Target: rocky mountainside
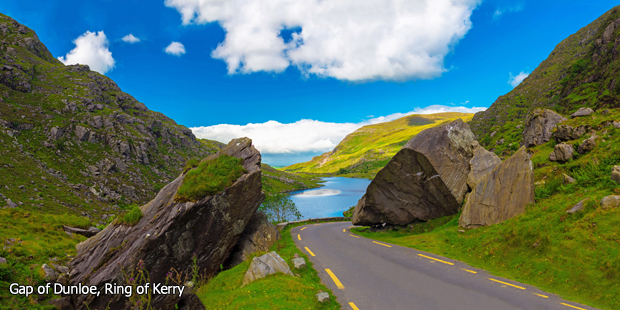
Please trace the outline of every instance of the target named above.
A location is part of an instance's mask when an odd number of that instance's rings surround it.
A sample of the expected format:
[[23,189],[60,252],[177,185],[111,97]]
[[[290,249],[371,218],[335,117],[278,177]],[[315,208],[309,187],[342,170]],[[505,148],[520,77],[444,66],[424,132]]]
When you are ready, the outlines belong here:
[[549,109],[568,116],[583,107],[598,109],[620,107],[620,58],[620,7],[615,7],[558,44],[548,57],[519,85],[506,95],[501,96],[485,111],[477,113],[469,124],[481,144],[494,151],[497,155],[506,156],[512,154],[524,143],[523,127],[526,123],[529,115],[537,109]]
[[365,126],[346,136],[333,151],[314,157],[311,161],[292,165],[284,168],[283,170],[293,172],[326,173],[358,177],[374,178],[375,174],[388,163],[391,158],[413,137],[425,129],[441,125],[459,118],[469,122],[473,114],[460,113],[442,113],[426,115],[409,115],[389,122]]
[[142,103],[120,89],[110,78],[90,70],[86,65],[64,65],[53,56],[32,30],[5,15],[0,14],[0,143],[4,146],[0,151],[0,198],[9,199],[23,208],[58,213],[72,212],[91,217],[97,222],[115,211],[110,206],[147,202],[165,184],[179,175],[187,159],[200,158],[217,151],[221,146],[218,142],[197,140],[190,130],[158,112],[151,111]]

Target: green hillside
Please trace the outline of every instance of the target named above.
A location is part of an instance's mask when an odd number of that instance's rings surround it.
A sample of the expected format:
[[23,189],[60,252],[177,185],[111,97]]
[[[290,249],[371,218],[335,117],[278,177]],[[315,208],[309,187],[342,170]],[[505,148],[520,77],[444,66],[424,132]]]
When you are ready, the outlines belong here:
[[426,115],[411,115],[389,122],[365,126],[346,136],[333,151],[314,157],[311,161],[295,164],[282,169],[291,172],[324,173],[357,177],[373,178],[376,173],[387,164],[391,157],[397,153],[403,145],[422,130],[443,124],[461,118],[466,122],[472,119],[473,114],[451,112]]
[[290,173],[278,170],[265,163],[261,164],[262,171],[261,178],[263,186],[263,191],[268,194],[272,194],[312,188],[320,187],[322,182],[319,176],[302,173]]

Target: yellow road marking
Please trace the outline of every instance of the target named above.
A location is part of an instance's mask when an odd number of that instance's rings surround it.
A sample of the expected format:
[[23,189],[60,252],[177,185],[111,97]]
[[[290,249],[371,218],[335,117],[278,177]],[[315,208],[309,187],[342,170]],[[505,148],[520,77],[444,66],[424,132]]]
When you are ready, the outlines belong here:
[[345,232],[345,229],[343,229],[343,232]]
[[299,231],[302,231],[307,228],[307,226],[300,229],[302,230]]
[[565,306],[571,307],[575,309],[586,310],[586,309],[575,306],[569,304],[563,303],[559,303]]
[[374,243],[388,247],[392,247],[389,245],[388,245],[374,241],[372,242]]
[[544,295],[536,293],[533,293],[533,294],[538,296],[541,297],[545,298],[549,298],[549,296]]
[[305,247],[306,251],[312,256],[316,256],[313,252],[308,249],[308,247]]
[[314,224],[315,226],[320,225],[322,224],[320,223],[316,224]]
[[301,238],[299,233],[298,236],[298,238],[301,242]]
[[463,270],[470,273],[476,274],[478,272],[470,270],[462,268],[462,270]]
[[359,310],[359,309],[353,302],[349,302],[349,304],[353,310]]
[[349,234],[351,236],[356,238],[360,238],[360,237],[355,235]]
[[330,269],[325,269],[325,270],[329,275],[335,283],[338,288],[339,289],[343,289],[345,288],[335,275]]
[[519,286],[515,285],[505,282],[491,278],[489,278],[489,280],[503,284],[517,288],[524,290],[526,289],[526,288]]
[[422,254],[418,254],[419,256],[427,258],[433,260],[444,263],[450,265],[454,265],[453,263],[438,259],[428,256]]

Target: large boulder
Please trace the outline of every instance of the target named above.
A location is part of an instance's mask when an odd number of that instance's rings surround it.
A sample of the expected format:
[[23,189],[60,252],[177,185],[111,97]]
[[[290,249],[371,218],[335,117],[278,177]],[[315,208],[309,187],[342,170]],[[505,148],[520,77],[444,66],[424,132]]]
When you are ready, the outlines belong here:
[[[217,273],[264,198],[261,181],[260,154],[251,144],[250,138],[234,139],[217,154],[210,156],[204,160],[214,159],[224,154],[243,159],[243,166],[247,172],[241,175],[234,183],[218,193],[204,197],[195,202],[178,202],[175,197],[187,173],[184,173],[163,188],[153,200],[141,207],[143,217],[134,225],[124,224],[116,221],[107,226],[102,232],[77,245],[77,255],[70,263],[71,285],[95,285],[101,292],[106,283],[126,285],[128,280],[126,275],[138,265],[146,271],[152,283],[166,283],[167,275],[173,268],[185,275],[191,275],[194,259],[200,275],[213,275]],[[122,295],[101,294],[100,296],[88,295],[73,295],[73,303],[77,309],[125,309],[129,307],[127,298]],[[176,305],[191,304],[198,299],[192,294],[180,296],[176,295],[153,295],[152,303],[153,309],[175,309]]]
[[523,133],[523,142],[526,147],[533,147],[548,142],[552,134],[552,131],[558,123],[559,123],[568,119],[552,110],[546,109],[543,110],[537,109],[532,112],[527,119]]
[[253,253],[261,251],[266,252],[276,241],[280,239],[280,232],[276,229],[274,225],[270,223],[266,215],[258,210],[250,220],[241,236],[240,236],[227,261],[224,265],[231,268],[245,261]]
[[474,149],[473,157],[470,161],[470,171],[468,175],[467,182],[468,186],[473,189],[478,183],[481,178],[493,170],[495,167],[501,163],[501,159],[494,153],[486,150],[484,147],[480,146],[478,142],[475,140],[472,146]]
[[573,146],[565,143],[560,143],[556,145],[555,144],[554,151],[550,154],[549,159],[551,161],[556,161],[562,163],[568,162],[569,160],[573,159],[574,155],[574,150]]
[[476,139],[466,123],[459,119],[448,124],[424,130],[408,142],[377,175],[368,187],[366,193],[358,202],[354,210],[352,221],[355,225],[372,225],[384,223],[395,225],[404,225],[419,220],[427,220],[457,213],[465,195],[468,191],[467,180],[470,171],[469,162],[473,155],[472,143]]
[[256,280],[264,277],[270,274],[280,272],[287,275],[294,276],[287,263],[277,253],[272,251],[263,255],[259,257],[254,257],[251,264],[246,273],[242,282],[243,286],[248,284]]
[[569,125],[558,125],[556,130],[553,134],[554,139],[558,142],[564,142],[578,139],[591,129],[591,126],[587,125],[581,125],[577,127],[573,127]]
[[459,219],[459,225],[468,228],[475,228],[495,224],[507,220],[524,212],[527,204],[534,202],[534,187],[533,166],[526,148],[522,147],[512,156],[493,169],[490,173],[484,176],[469,196]]

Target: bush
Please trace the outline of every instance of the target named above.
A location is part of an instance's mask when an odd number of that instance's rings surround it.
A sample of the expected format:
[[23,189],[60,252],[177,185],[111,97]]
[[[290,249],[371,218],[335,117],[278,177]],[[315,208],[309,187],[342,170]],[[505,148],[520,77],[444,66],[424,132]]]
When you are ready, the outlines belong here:
[[137,223],[143,216],[143,214],[141,210],[137,205],[133,205],[130,210],[121,217],[119,218],[121,223],[129,224],[132,225]]
[[290,198],[290,195],[285,193],[279,193],[281,194],[267,195],[263,203],[259,208],[259,210],[263,211],[267,216],[271,222],[276,223],[297,220],[301,219],[301,214],[294,203]]
[[183,173],[187,172],[187,171],[198,166],[200,162],[200,159],[198,158],[192,158],[188,160],[187,161],[184,167]]
[[218,157],[207,161],[201,162],[196,168],[189,171],[186,175],[180,188],[175,196],[175,200],[182,202],[191,201],[196,201],[206,196],[216,194],[232,184],[243,174],[248,172],[242,166],[243,159],[238,158],[226,155],[222,155]]

